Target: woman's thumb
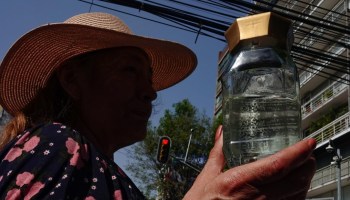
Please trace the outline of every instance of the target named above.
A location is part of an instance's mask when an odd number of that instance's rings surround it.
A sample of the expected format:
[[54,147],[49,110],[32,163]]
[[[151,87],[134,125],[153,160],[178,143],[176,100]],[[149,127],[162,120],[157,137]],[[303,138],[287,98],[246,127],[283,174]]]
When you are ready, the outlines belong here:
[[223,134],[222,125],[220,125],[217,130],[216,132],[215,139],[215,144],[210,153],[209,156],[208,160],[203,170],[204,171],[213,176],[215,176],[220,173],[221,173],[223,168],[224,168],[225,162],[225,161],[222,149],[223,145]]
[[202,195],[206,185],[207,184],[211,181],[212,181],[221,173],[223,168],[225,164],[225,161],[224,156],[222,151],[223,141],[222,130],[222,126],[219,126],[216,132],[215,139],[215,144],[211,151],[207,162],[203,169],[196,179],[190,191],[185,195],[187,196],[183,199],[199,199],[201,198],[197,198]]

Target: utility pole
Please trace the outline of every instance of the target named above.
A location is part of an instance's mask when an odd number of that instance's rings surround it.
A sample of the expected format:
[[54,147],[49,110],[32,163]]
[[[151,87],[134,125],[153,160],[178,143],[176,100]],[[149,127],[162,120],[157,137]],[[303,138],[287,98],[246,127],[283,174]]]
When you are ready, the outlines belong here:
[[337,200],[341,200],[342,199],[341,184],[341,167],[342,157],[340,153],[340,149],[335,147],[334,148],[333,141],[331,140],[329,140],[329,143],[326,149],[327,152],[332,154],[332,160],[331,165],[335,164],[337,169]]
[[[350,34],[346,34],[345,32],[345,43],[347,43],[346,48],[347,53],[346,51],[347,68],[348,76],[347,75],[348,85],[348,112],[350,112],[350,57],[349,59],[350,55]],[[349,27],[350,23],[349,15],[350,7],[350,0],[344,0],[345,18],[345,27]]]
[[186,163],[188,155],[188,153],[191,141],[192,135],[194,131],[194,130],[192,127],[190,130],[190,133],[191,131],[188,143],[186,152],[184,160],[185,164]]

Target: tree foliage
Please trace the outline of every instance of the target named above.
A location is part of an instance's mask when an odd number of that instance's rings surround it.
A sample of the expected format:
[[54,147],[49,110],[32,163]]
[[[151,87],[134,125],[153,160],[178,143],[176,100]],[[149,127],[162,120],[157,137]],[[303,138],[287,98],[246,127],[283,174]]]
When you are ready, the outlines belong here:
[[[200,112],[186,99],[173,105],[172,109],[165,110],[164,115],[160,120],[158,127],[152,127],[152,123],[148,125],[148,133],[144,141],[134,145],[129,154],[135,162],[134,162],[127,167],[134,177],[137,178],[136,183],[149,199],[155,199],[155,195],[160,199],[181,199],[192,184],[198,174],[195,169],[201,169],[207,160],[209,152],[213,145],[213,134],[212,123],[209,117],[206,116],[204,112]],[[158,142],[160,136],[167,136],[171,138],[172,144],[169,161],[164,165],[157,162],[156,157]],[[190,139],[190,143],[185,165],[184,161]]]

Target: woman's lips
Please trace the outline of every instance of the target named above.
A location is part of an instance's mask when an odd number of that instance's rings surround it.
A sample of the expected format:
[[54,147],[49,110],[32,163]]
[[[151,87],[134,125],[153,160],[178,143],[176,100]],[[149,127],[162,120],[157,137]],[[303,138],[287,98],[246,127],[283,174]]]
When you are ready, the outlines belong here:
[[130,114],[132,117],[133,118],[140,120],[148,120],[151,114],[151,111],[149,111],[146,109],[142,110],[134,110],[130,112]]

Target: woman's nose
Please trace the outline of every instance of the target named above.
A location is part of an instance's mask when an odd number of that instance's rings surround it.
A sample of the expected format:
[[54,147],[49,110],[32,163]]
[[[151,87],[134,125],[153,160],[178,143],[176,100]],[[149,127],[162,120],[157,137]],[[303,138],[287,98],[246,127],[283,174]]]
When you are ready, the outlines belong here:
[[140,92],[141,96],[140,97],[144,100],[148,101],[152,101],[156,99],[157,98],[157,94],[152,85],[153,84],[149,82],[151,81],[146,81],[146,84],[145,82],[141,82],[140,85],[141,85],[140,88]]
[[157,98],[157,94],[155,90],[153,88],[151,84],[151,88],[149,92],[148,91],[144,97],[145,100],[152,101],[156,99]]

